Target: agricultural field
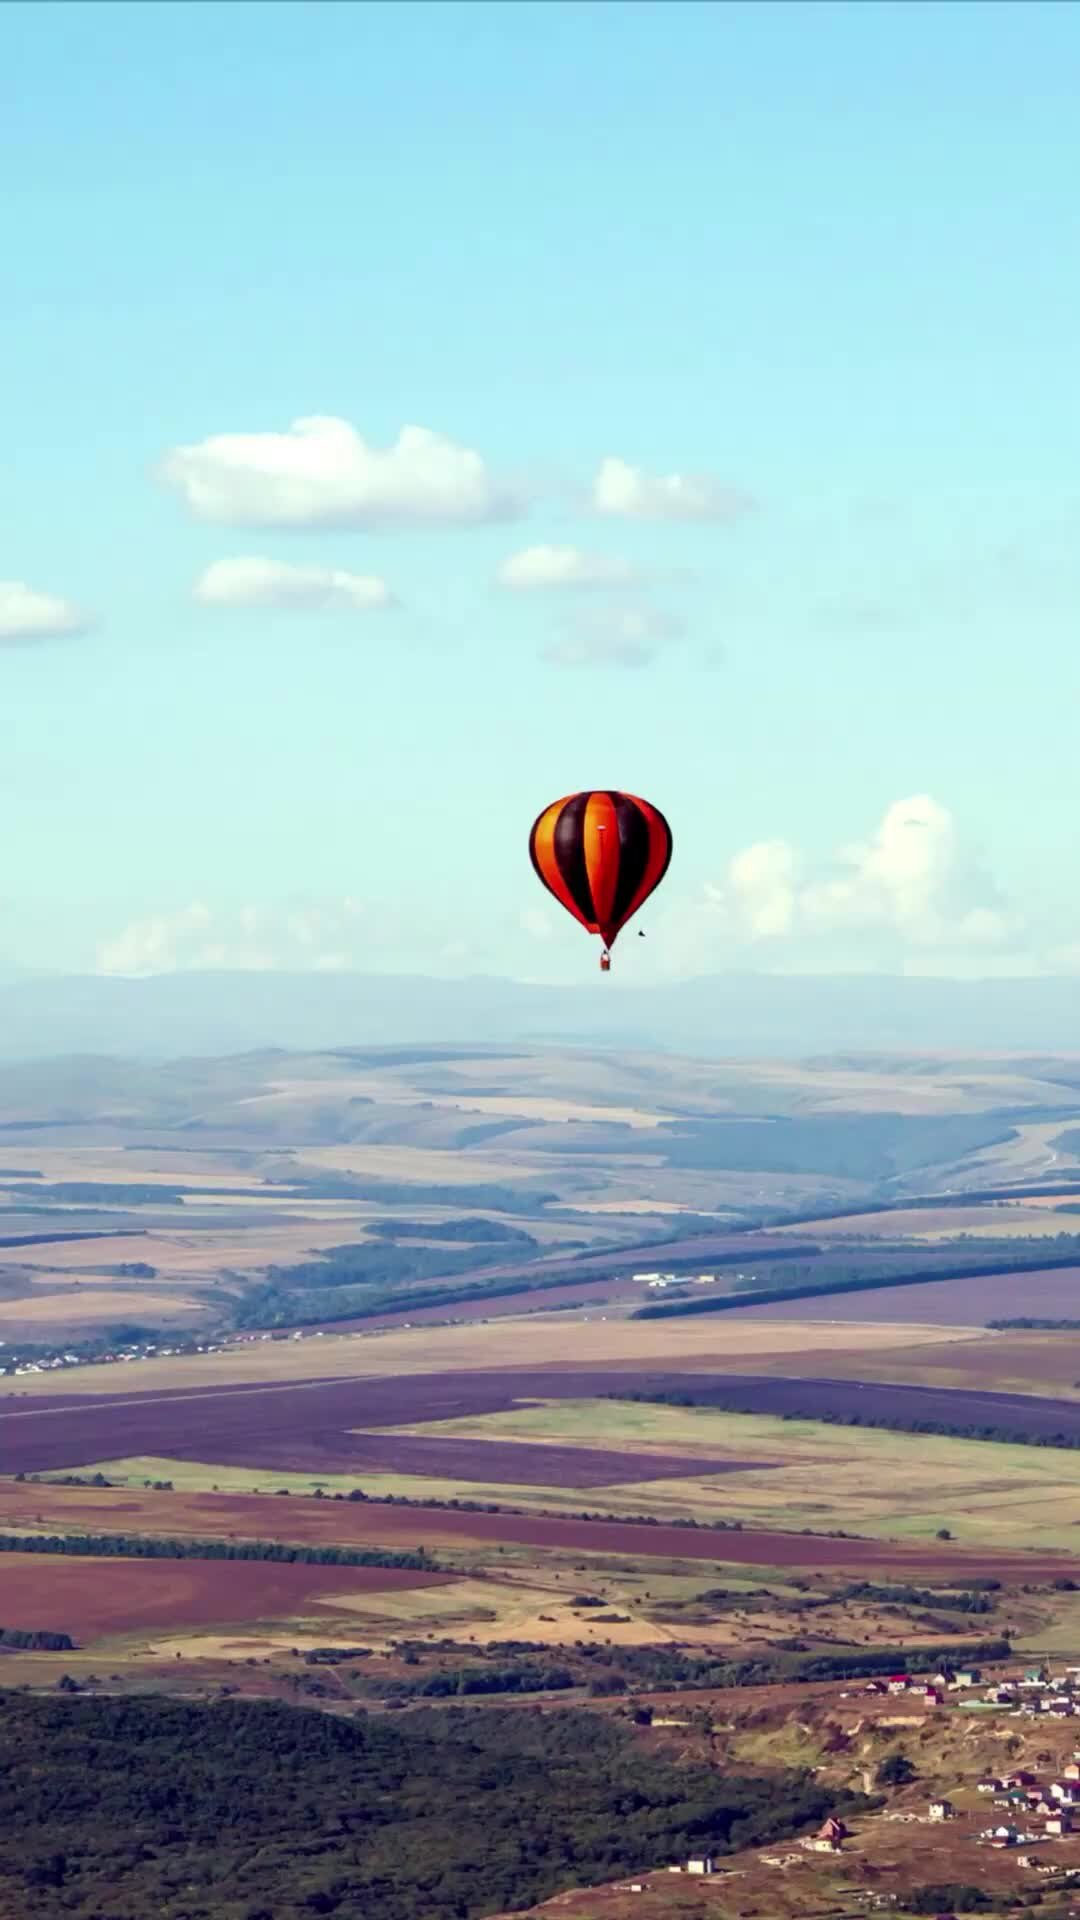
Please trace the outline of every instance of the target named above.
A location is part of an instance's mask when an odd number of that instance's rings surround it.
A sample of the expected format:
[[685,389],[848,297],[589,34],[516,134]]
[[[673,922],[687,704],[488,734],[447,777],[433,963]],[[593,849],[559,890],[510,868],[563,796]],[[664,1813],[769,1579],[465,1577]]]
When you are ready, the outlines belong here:
[[[901,1740],[915,1753],[919,1782],[857,1820],[843,1859],[734,1852],[707,1884],[641,1867],[643,1891],[565,1892],[543,1911],[572,1920],[853,1913],[861,1891],[945,1869],[956,1846],[924,1826],[925,1792],[984,1763],[995,1731],[958,1710],[900,1714],[817,1675],[1006,1650],[1080,1658],[1080,1331],[987,1330],[991,1317],[1068,1318],[1080,1268],[1039,1265],[1068,1253],[1080,1163],[1060,1138],[1080,1115],[1073,1061],[874,1059],[740,1065],[548,1049],[373,1049],[138,1068],[95,1062],[0,1070],[0,1682],[32,1693],[143,1696],[307,1706],[356,1725],[407,1726],[437,1697],[486,1726],[520,1695],[549,1715],[576,1706],[631,1726],[640,1750],[726,1774],[809,1768],[814,1792],[863,1793]],[[717,1298],[753,1284],[811,1284],[855,1269],[904,1273],[905,1284],[688,1317],[632,1318],[659,1298],[632,1275],[678,1269]],[[932,1261],[1014,1259],[1031,1270],[910,1285],[905,1274]],[[1004,1869],[979,1854],[973,1877],[988,1888]],[[1015,1205],[1000,1184],[1037,1187]]]
[[5,1553],[0,1569],[0,1589],[6,1621],[33,1623],[33,1628],[76,1633],[80,1644],[185,1629],[247,1630],[306,1620],[321,1636],[353,1611],[401,1592],[449,1588],[449,1575],[382,1567],[344,1567],[189,1559],[175,1561],[61,1556]]
[[790,1320],[794,1313],[805,1323],[840,1322],[952,1327],[985,1327],[989,1321],[1021,1315],[1042,1318],[1080,1320],[1080,1265],[1061,1269],[1025,1270],[1023,1274],[999,1274],[862,1290],[846,1296],[838,1294],[804,1299],[786,1306],[780,1303],[742,1309],[738,1316],[774,1320]]
[[[120,1463],[117,1488],[83,1490],[44,1483],[0,1483],[0,1527],[13,1532],[138,1532],[192,1538],[278,1539],[305,1545],[336,1545],[411,1550],[424,1546],[458,1560],[466,1546],[485,1551],[516,1548],[610,1558],[763,1569],[788,1567],[934,1575],[946,1579],[1006,1571],[1019,1580],[1075,1574],[1077,1562],[1071,1547],[1021,1550],[1012,1542],[983,1549],[958,1540],[944,1544],[913,1527],[908,1538],[864,1535],[831,1536],[824,1526],[803,1532],[778,1527],[687,1527],[656,1519],[585,1517],[546,1510],[536,1496],[533,1510],[496,1503],[462,1511],[416,1501],[407,1505],[321,1497],[259,1495],[200,1488],[157,1494],[141,1486],[138,1466]],[[598,1504],[590,1498],[589,1514],[599,1516]]]
[[[1029,1204],[994,1200],[963,1206],[954,1205],[898,1207],[887,1212],[853,1213],[813,1223],[813,1236],[821,1241],[851,1240],[902,1239],[918,1242],[936,1242],[962,1235],[972,1238],[1049,1238],[1074,1231],[1076,1215],[1061,1210],[1077,1202],[1061,1195],[1037,1197]],[[803,1237],[807,1231],[806,1226],[777,1227],[776,1232]]]
[[642,1321],[591,1308],[569,1322],[559,1312],[539,1310],[520,1317],[453,1324],[354,1329],[299,1330],[289,1339],[238,1338],[211,1352],[133,1358],[120,1369],[114,1364],[86,1364],[69,1373],[38,1372],[0,1380],[0,1415],[31,1402],[91,1398],[116,1399],[138,1393],[202,1392],[243,1385],[262,1392],[292,1383],[363,1376],[372,1379],[487,1371],[727,1371],[830,1372],[830,1356],[850,1353],[854,1365],[875,1372],[879,1358],[900,1349],[905,1357],[925,1342],[939,1354],[955,1343],[981,1346],[992,1337],[976,1329],[854,1324],[814,1328],[793,1315],[789,1320],[759,1321],[741,1313]]
[[1033,1239],[1071,1225],[1053,1206],[981,1206],[861,1214],[859,1204],[921,1192],[1056,1175],[1066,1197],[1080,1163],[1060,1142],[1073,1092],[1070,1062],[846,1060],[739,1065],[586,1051],[434,1047],[173,1063],[166,1071],[114,1062],[60,1061],[0,1069],[0,1239],[9,1258],[0,1274],[0,1336],[14,1342],[103,1339],[111,1328],[151,1324],[165,1331],[226,1332],[231,1322],[274,1325],[396,1315],[395,1295],[431,1323],[444,1305],[472,1320],[482,1282],[487,1315],[527,1314],[534,1278],[589,1282],[562,1297],[571,1312],[599,1300],[623,1312],[634,1297],[625,1277],[636,1256],[676,1235],[679,1258],[707,1262],[729,1250],[762,1261],[773,1242],[763,1223],[791,1243],[784,1213],[826,1212],[816,1237],[829,1246],[899,1234],[924,1245],[956,1234]]

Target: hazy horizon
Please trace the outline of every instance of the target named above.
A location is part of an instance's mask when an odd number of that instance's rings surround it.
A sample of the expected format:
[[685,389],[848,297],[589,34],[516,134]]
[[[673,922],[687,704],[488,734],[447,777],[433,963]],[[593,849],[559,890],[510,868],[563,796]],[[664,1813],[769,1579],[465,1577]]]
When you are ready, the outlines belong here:
[[595,973],[570,985],[531,983],[488,975],[463,978],[337,972],[318,975],[269,969],[259,972],[197,970],[132,979],[86,975],[26,975],[0,983],[0,1061],[29,1060],[76,1054],[172,1058],[243,1053],[254,1050],[331,1051],[357,1045],[543,1044],[677,1053],[688,1057],[791,1060],[838,1052],[950,1055],[1032,1053],[1051,1056],[1080,1052],[1080,1005],[1072,978],[962,981],[914,976],[729,974],[647,985],[608,980]]

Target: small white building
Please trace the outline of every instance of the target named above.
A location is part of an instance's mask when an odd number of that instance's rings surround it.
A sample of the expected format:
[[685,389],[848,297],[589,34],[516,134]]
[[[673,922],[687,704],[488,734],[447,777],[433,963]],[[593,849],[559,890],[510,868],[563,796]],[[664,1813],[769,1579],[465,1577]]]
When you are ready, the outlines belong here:
[[930,1802],[929,1817],[931,1821],[938,1822],[946,1821],[954,1817],[955,1809],[952,1802],[944,1798]]
[[692,1858],[687,1861],[686,1868],[687,1873],[700,1876],[713,1874],[715,1870],[713,1858],[709,1856],[698,1858]]

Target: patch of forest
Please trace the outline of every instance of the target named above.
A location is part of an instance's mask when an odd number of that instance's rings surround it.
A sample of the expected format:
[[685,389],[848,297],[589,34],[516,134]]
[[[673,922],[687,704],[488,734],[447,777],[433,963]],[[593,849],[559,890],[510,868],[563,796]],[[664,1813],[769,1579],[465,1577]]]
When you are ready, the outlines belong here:
[[362,1715],[350,1721],[279,1704],[224,1700],[208,1706],[149,1699],[42,1698],[0,1694],[0,1915],[3,1920],[146,1920],[309,1920],[312,1915],[378,1914],[380,1920],[460,1920],[532,1905],[568,1887],[595,1884],[707,1851],[717,1854],[777,1840],[867,1803],[793,1771],[741,1776],[675,1762],[643,1747],[629,1728],[582,1712],[469,1714],[428,1709],[397,1719]]
[[505,1222],[481,1216],[476,1216],[435,1222],[387,1219],[372,1225],[368,1230],[370,1237],[394,1241],[413,1239],[446,1242],[460,1241],[470,1244],[492,1243],[537,1246],[534,1236]]
[[74,1650],[75,1643],[67,1633],[41,1629],[0,1628],[0,1649],[12,1651],[44,1651],[49,1652]]
[[[283,1284],[290,1279],[293,1269],[270,1270],[274,1277],[250,1289],[235,1306],[232,1320],[239,1329],[271,1329],[380,1317],[389,1313],[404,1313],[437,1306],[451,1307],[479,1300],[493,1300],[526,1292],[539,1294],[574,1284],[574,1276],[563,1273],[541,1277],[518,1274],[493,1279],[419,1287],[370,1286],[346,1283],[328,1291],[319,1288],[293,1293]],[[454,1261],[456,1270],[469,1270],[504,1257],[494,1246],[484,1256],[478,1249],[467,1255],[447,1255],[438,1264],[440,1272],[446,1272],[448,1259]]]

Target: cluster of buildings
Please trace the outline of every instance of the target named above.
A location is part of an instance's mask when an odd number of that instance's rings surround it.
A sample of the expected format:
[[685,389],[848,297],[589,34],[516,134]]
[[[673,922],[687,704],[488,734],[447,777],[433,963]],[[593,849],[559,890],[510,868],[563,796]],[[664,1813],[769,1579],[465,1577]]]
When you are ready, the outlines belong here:
[[912,1676],[904,1673],[873,1679],[866,1683],[864,1691],[872,1696],[897,1695],[912,1697],[926,1705],[944,1705],[946,1692],[965,1692],[978,1686],[982,1676],[980,1669],[973,1667],[955,1670],[944,1668],[928,1679],[924,1676]]
[[186,1344],[182,1346],[160,1346],[154,1342],[120,1347],[89,1355],[79,1355],[69,1352],[58,1352],[23,1360],[12,1357],[0,1365],[0,1377],[17,1377],[91,1365],[132,1362],[137,1360],[156,1357],[171,1357],[179,1353],[198,1352],[218,1352],[219,1346]]
[[[695,1275],[681,1275],[671,1272],[657,1272],[638,1272],[631,1275],[632,1282],[656,1290],[662,1290],[672,1287],[688,1287],[694,1285],[714,1285],[718,1276],[714,1273],[702,1273]],[[740,1280],[757,1276],[739,1274],[735,1277]]]
[[[80,1354],[58,1350],[52,1353],[35,1352],[33,1357],[20,1359],[15,1349],[0,1358],[0,1378],[38,1374],[90,1365],[130,1363],[139,1360],[194,1354],[215,1354],[230,1346],[265,1341],[290,1339],[298,1342],[306,1338],[325,1338],[323,1329],[310,1332],[302,1330],[231,1335],[217,1342],[186,1340],[173,1345],[162,1345],[156,1342],[139,1342],[120,1345],[113,1349]],[[0,1340],[0,1350],[6,1344]]]
[[1059,1718],[1080,1716],[1080,1666],[1067,1666],[1059,1675],[1051,1675],[1045,1667],[1038,1666],[1027,1669],[1022,1676],[1006,1678],[989,1688],[984,1697],[987,1705],[1011,1709],[1025,1716],[1048,1715]]
[[982,1830],[978,1836],[981,1842],[1002,1850],[1047,1839],[1060,1839],[1074,1832],[1080,1816],[1080,1761],[1074,1760],[1061,1770],[1061,1777],[1042,1784],[1030,1771],[1018,1770],[1000,1777],[988,1776],[978,1782],[978,1792],[992,1796],[993,1806],[1013,1815],[1012,1819],[1001,1821]]
[[901,1674],[869,1680],[863,1690],[870,1695],[904,1695],[930,1706],[945,1704],[946,1694],[963,1694],[968,1696],[962,1703],[967,1710],[1004,1709],[1029,1717],[1044,1715],[1059,1718],[1080,1717],[1080,1666],[1067,1666],[1059,1675],[1051,1675],[1044,1666],[1035,1666],[1018,1675],[998,1679],[978,1693],[983,1677],[979,1668],[945,1668],[928,1678]]

